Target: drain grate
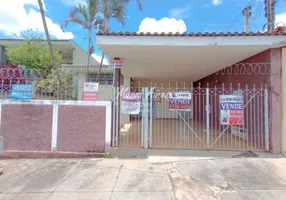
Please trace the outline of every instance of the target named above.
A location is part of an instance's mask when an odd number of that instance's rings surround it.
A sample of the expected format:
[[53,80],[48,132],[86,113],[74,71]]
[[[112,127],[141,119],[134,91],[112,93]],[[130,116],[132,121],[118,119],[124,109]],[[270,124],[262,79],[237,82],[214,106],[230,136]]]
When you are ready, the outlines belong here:
[[244,152],[235,156],[232,157],[235,158],[248,157],[252,158],[250,157],[258,157],[258,155],[257,155],[251,151],[248,151]]

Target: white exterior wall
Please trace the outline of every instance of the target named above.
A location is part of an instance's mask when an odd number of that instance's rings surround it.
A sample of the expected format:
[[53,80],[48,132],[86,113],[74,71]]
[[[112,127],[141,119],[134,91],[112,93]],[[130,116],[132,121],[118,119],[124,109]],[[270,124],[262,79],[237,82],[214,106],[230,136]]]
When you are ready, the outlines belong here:
[[[78,46],[76,46],[73,51],[73,64],[75,64],[86,65],[87,63],[87,54],[88,56],[87,52],[86,52]],[[99,63],[92,57],[90,57],[90,65],[98,65]]]

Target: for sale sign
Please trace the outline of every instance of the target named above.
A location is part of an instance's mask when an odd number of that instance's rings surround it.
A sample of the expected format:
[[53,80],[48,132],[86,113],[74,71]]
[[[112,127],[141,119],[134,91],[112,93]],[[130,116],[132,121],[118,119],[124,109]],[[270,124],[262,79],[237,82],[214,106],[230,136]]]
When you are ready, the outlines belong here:
[[121,104],[121,112],[124,114],[138,114],[140,113],[141,103],[141,93],[130,92],[126,92],[122,97]]
[[110,67],[113,68],[123,68],[123,61],[121,60],[111,60],[109,64]]
[[170,92],[169,95],[169,110],[185,111],[189,111],[191,110],[192,96],[190,92]]
[[220,95],[220,121],[221,125],[243,125],[243,118],[244,114],[243,111],[244,109],[243,96],[237,95]]
[[32,91],[33,89],[33,88],[32,84],[13,84],[11,89],[10,98],[12,100],[31,100],[33,95]]
[[99,87],[98,83],[85,82],[84,84],[83,93],[83,100],[91,101],[95,101],[98,100],[98,87]]

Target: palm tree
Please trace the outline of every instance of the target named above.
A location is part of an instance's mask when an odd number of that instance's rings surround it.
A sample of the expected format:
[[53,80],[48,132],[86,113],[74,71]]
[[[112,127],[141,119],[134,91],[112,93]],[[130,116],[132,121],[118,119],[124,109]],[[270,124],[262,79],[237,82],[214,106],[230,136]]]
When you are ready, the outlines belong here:
[[74,8],[70,14],[69,18],[66,20],[64,25],[67,26],[69,22],[75,23],[80,25],[85,29],[87,29],[88,33],[88,55],[87,60],[86,77],[87,79],[87,75],[90,64],[90,57],[94,48],[92,44],[91,35],[93,30],[98,28],[98,24],[100,29],[103,22],[103,21],[100,15],[100,1],[98,0],[86,0],[86,2],[79,3],[74,6]]
[[[110,28],[110,21],[112,18],[117,19],[124,27],[127,16],[126,13],[126,8],[130,2],[130,0],[102,0],[101,5],[100,12],[103,14],[104,18],[104,24],[102,24],[102,28],[104,32],[105,33],[109,32]],[[102,55],[100,64],[97,76],[96,82],[98,82],[102,67],[105,54],[102,51]],[[142,11],[143,0],[137,0],[140,12],[141,11]]]
[[57,82],[58,90],[59,90],[63,89],[60,87],[62,86],[60,77],[59,72],[59,65],[56,59],[53,49],[49,32],[45,18],[45,13],[43,8],[43,4],[41,0],[38,0],[38,3],[40,10],[42,21],[44,28],[47,40],[47,41],[51,55],[52,60],[54,68],[55,72],[56,70]]

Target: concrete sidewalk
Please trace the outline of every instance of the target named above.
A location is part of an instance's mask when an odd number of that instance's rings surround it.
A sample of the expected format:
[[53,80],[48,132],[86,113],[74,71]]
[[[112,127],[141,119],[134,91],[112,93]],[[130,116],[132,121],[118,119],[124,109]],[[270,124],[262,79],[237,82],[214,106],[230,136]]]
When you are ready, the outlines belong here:
[[100,158],[96,159],[42,159],[0,160],[0,166],[3,167],[4,173],[0,177],[0,200],[57,200],[59,199],[78,200],[117,199],[115,200],[168,199],[179,199],[210,200],[214,199],[237,200],[252,200],[271,199],[284,200],[286,196],[286,158],[230,158],[198,159],[184,161],[166,162],[151,162],[146,159],[109,159]]

